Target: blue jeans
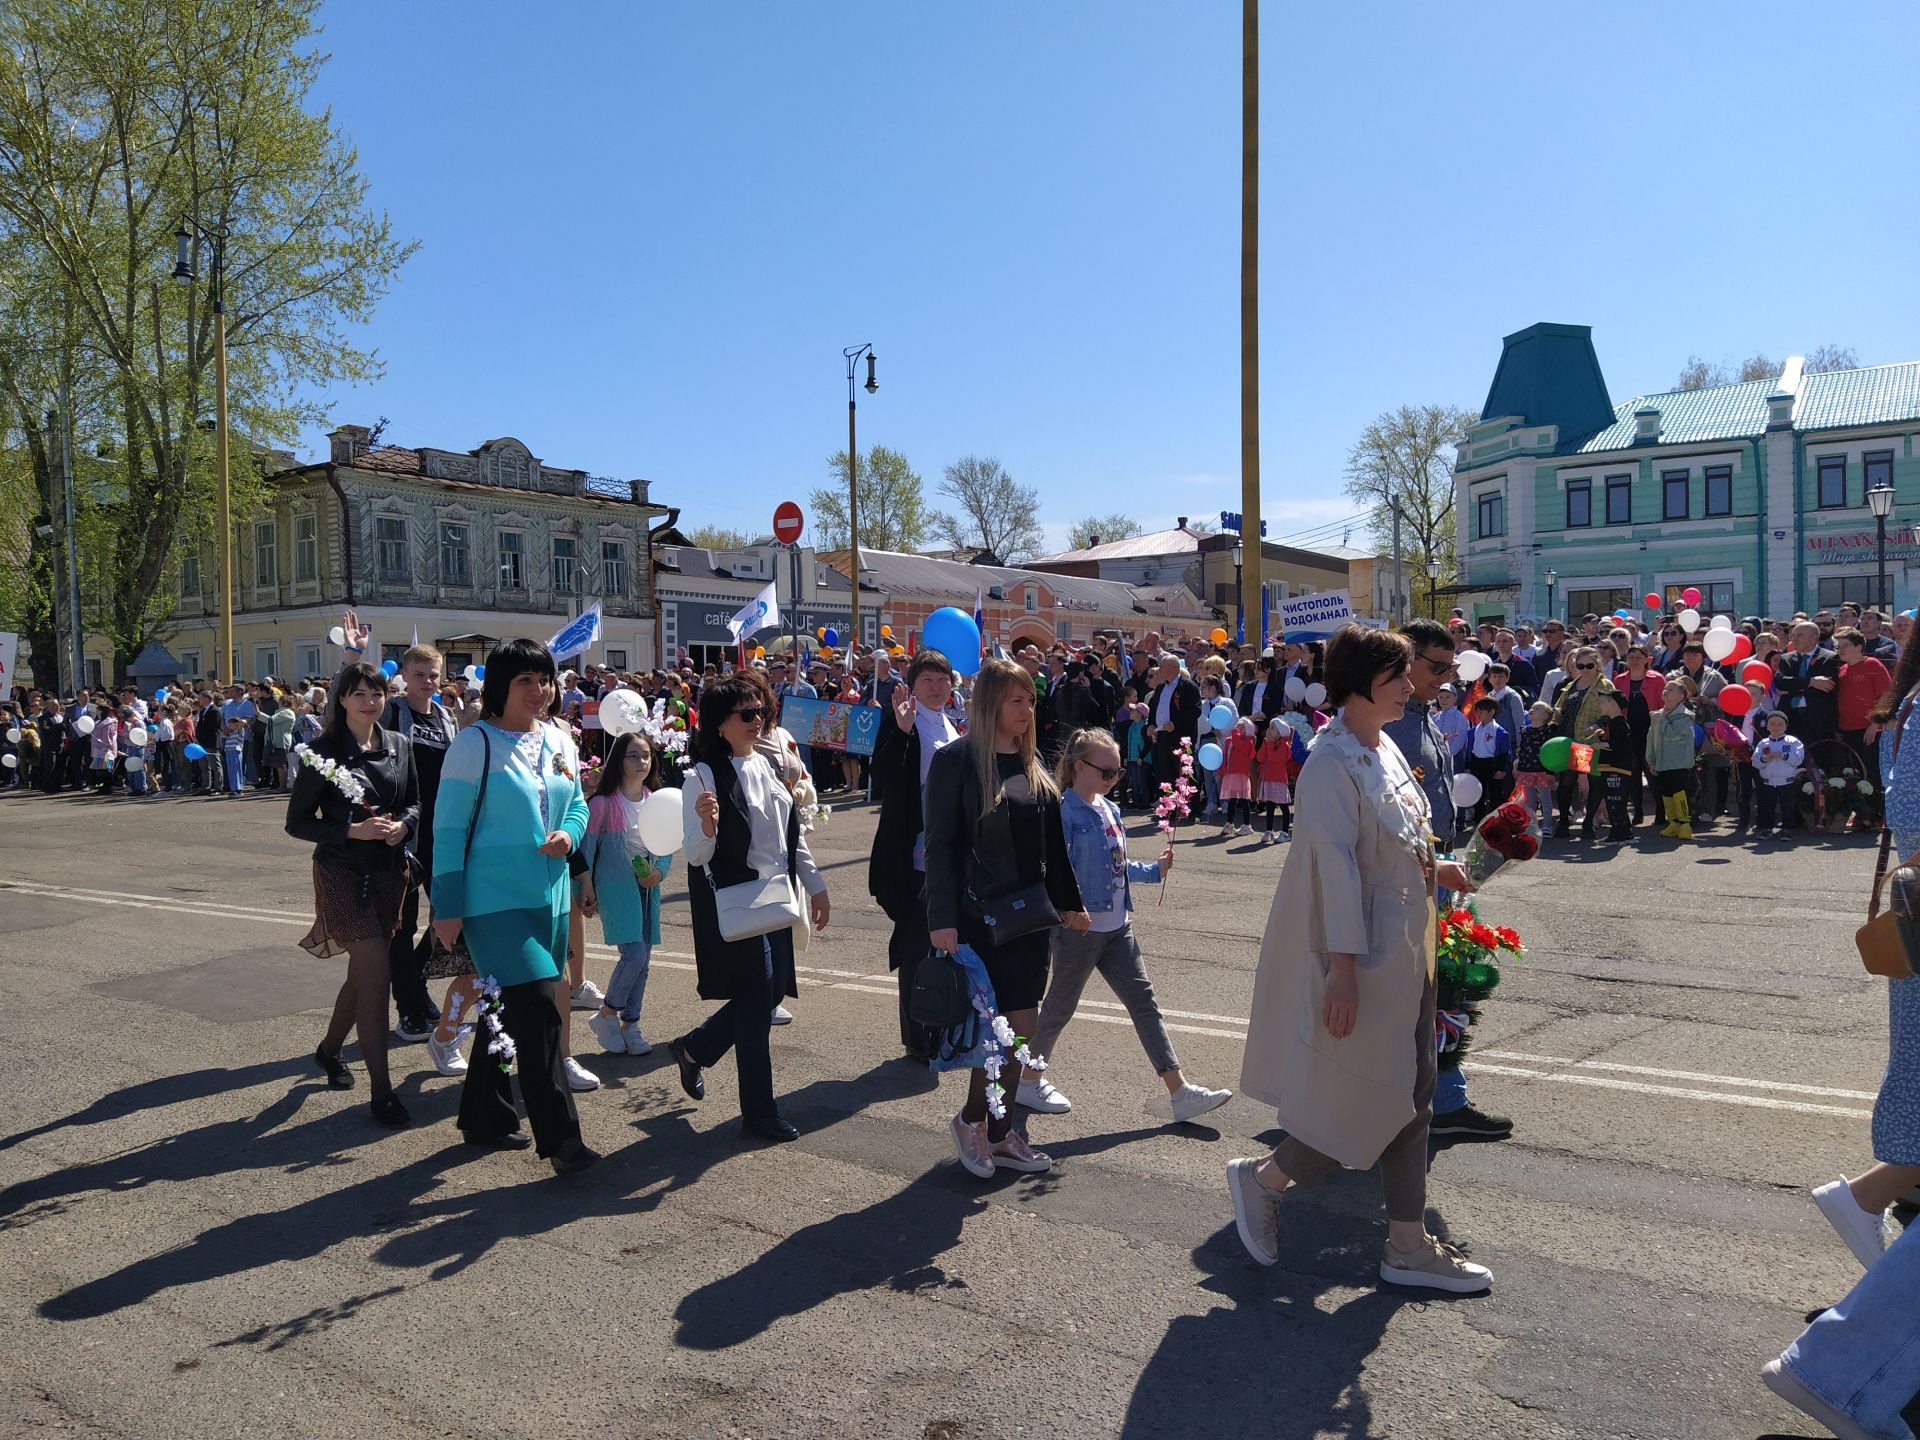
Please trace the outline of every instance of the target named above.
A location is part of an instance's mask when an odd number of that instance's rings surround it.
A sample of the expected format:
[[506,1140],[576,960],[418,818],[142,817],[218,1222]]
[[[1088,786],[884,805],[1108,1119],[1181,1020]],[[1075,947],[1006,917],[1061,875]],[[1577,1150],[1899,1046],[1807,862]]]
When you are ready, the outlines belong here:
[[243,755],[241,751],[233,749],[224,749],[223,754],[226,790],[230,793],[239,793],[243,787],[242,771]]
[[1914,1225],[1889,1248],[1846,1297],[1814,1321],[1784,1352],[1780,1360],[1802,1383],[1871,1434],[1890,1440],[1911,1440],[1913,1433],[1900,1414],[1920,1390],[1920,1310],[1912,1301],[1920,1291],[1920,1225]]
[[[1437,1074],[1432,1106],[1433,1115],[1437,1118],[1465,1108],[1469,1103],[1464,1073],[1457,1067],[1440,1069]],[[1444,888],[1438,888],[1436,897],[1439,910],[1443,913],[1453,907],[1453,894]]]
[[651,945],[644,941],[622,943],[617,948],[619,956],[607,986],[604,1003],[609,1008],[617,1010],[624,1021],[631,1023],[638,1022],[650,968]]

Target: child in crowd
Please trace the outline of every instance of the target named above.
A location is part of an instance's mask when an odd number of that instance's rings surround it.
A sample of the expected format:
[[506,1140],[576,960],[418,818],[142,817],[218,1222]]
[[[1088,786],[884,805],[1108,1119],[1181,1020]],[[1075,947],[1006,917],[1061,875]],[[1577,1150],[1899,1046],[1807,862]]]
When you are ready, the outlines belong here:
[[1483,793],[1472,808],[1470,823],[1477,824],[1488,813],[1507,799],[1513,787],[1514,742],[1512,736],[1497,719],[1499,704],[1490,696],[1483,696],[1473,704],[1474,725],[1464,755],[1465,769],[1480,781]]
[[1666,823],[1659,833],[1666,838],[1693,839],[1688,794],[1695,764],[1694,713],[1686,706],[1687,686],[1671,680],[1663,687],[1661,712],[1652,717],[1647,743],[1647,764],[1654,773],[1656,794],[1661,797]]
[[[1198,733],[1194,752],[1207,743],[1218,743],[1224,751],[1232,728],[1231,722],[1226,730],[1216,731],[1212,718],[1212,711],[1223,704],[1230,710],[1234,709],[1232,698],[1221,679],[1213,675],[1205,675],[1201,680],[1200,687],[1202,696]],[[1231,825],[1221,788],[1224,778],[1224,767],[1209,771],[1202,769],[1200,777],[1205,803],[1204,816],[1209,819],[1220,818],[1223,823],[1222,835],[1230,833]]]
[[660,942],[660,887],[671,858],[652,856],[633,834],[633,823],[641,803],[662,783],[653,746],[644,734],[625,733],[615,739],[589,803],[589,821],[581,852],[587,866],[582,913],[601,917],[604,943],[617,948],[618,958],[598,1011],[588,1025],[606,1053],[644,1055],[653,1049],[638,1028],[653,946]]
[[1473,721],[1458,709],[1459,691],[1452,682],[1441,686],[1436,702],[1433,717],[1434,724],[1445,738],[1456,761],[1461,758]]
[[1152,782],[1151,763],[1152,757],[1147,706],[1137,699],[1137,692],[1130,687],[1129,693],[1136,696],[1125,717],[1126,761],[1133,806],[1145,810],[1152,807],[1155,793]]
[[1797,828],[1799,805],[1799,771],[1805,759],[1805,749],[1801,739],[1787,734],[1787,714],[1775,709],[1766,716],[1766,736],[1754,746],[1753,765],[1758,781],[1759,797],[1756,833],[1764,835]]
[[[1263,810],[1264,826],[1261,844],[1266,845],[1290,839],[1291,819],[1291,797],[1290,776],[1292,763],[1293,733],[1284,721],[1276,718],[1269,723],[1257,756],[1259,775],[1258,798]],[[1279,823],[1276,831],[1275,816],[1276,807],[1279,812]]]
[[1221,837],[1252,832],[1252,769],[1258,746],[1254,723],[1249,717],[1236,720],[1231,730],[1222,738],[1223,760],[1218,772],[1220,797],[1225,807]]
[[243,755],[249,736],[249,725],[245,719],[235,716],[225,722],[221,742],[226,794],[232,796],[242,794]]
[[1594,748],[1592,767],[1595,783],[1589,786],[1589,802],[1582,829],[1582,839],[1591,840],[1595,834],[1595,817],[1604,803],[1609,823],[1608,841],[1623,842],[1633,838],[1628,809],[1628,781],[1636,761],[1630,724],[1625,715],[1625,697],[1616,691],[1603,693],[1599,700],[1600,719],[1589,736]]
[[[1122,817],[1105,794],[1119,774],[1120,754],[1111,733],[1103,729],[1076,730],[1066,746],[1056,775],[1062,792],[1060,819],[1071,864],[1092,926],[1085,934],[1062,929],[1054,938],[1050,979],[1030,1048],[1050,1060],[1063,1030],[1075,1012],[1087,979],[1097,969],[1126,1008],[1145,1051],[1171,1097],[1173,1118],[1178,1124],[1190,1121],[1230,1100],[1231,1090],[1206,1088],[1186,1081],[1168,1034],[1130,924],[1132,883],[1161,883],[1174,864],[1171,843],[1154,863],[1129,861]],[[1040,1075],[1025,1071],[1017,1090],[1018,1102],[1040,1113],[1057,1114],[1071,1110],[1071,1102],[1052,1085],[1050,1069]]]
[[1511,671],[1508,665],[1496,662],[1489,666],[1486,675],[1486,698],[1493,700],[1496,706],[1496,718],[1511,738],[1519,736],[1526,724],[1527,706],[1520,692],[1511,687]]
[[1543,839],[1553,836],[1553,800],[1557,777],[1546,770],[1541,760],[1541,749],[1551,736],[1552,705],[1540,700],[1528,709],[1528,721],[1516,742],[1515,773],[1530,813],[1539,818]]

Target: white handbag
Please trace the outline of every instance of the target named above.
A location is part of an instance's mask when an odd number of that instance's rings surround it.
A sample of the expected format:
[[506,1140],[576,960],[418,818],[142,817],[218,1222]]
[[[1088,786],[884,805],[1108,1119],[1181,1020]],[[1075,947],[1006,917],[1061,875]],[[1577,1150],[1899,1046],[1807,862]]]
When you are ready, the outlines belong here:
[[796,886],[785,873],[766,879],[758,879],[715,889],[717,925],[723,939],[730,942],[753,938],[806,923],[804,913],[796,897]]

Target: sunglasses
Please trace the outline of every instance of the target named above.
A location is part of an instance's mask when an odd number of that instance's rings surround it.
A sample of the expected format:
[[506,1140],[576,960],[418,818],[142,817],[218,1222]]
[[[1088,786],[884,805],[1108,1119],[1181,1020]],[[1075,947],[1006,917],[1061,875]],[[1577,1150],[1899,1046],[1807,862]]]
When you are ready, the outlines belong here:
[[1444,662],[1435,660],[1422,652],[1418,657],[1438,674],[1451,674],[1457,670],[1457,661],[1449,660]]
[[1085,765],[1108,782],[1115,780],[1121,772],[1121,767],[1104,767],[1083,759],[1079,762]]
[[1582,663],[1575,666],[1576,671],[1591,671],[1597,669],[1596,665],[1589,663]]
[[762,720],[766,714],[765,707],[753,706],[742,707],[733,712],[731,718],[737,718],[752,723],[756,723]]

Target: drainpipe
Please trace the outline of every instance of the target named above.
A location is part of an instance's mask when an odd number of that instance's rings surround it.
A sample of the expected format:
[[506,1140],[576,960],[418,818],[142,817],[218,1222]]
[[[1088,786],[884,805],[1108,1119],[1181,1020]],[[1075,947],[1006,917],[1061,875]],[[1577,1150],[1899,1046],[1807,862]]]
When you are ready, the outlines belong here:
[[664,611],[659,599],[656,581],[652,573],[654,546],[654,536],[661,531],[677,527],[682,507],[669,507],[659,525],[646,527],[647,547],[648,581],[655,613],[655,654],[656,668],[670,670],[674,668],[669,657],[665,654],[664,635]]
[[1759,606],[1748,612],[1765,618],[1769,612],[1767,602],[1767,542],[1769,538],[1767,519],[1767,489],[1761,466],[1761,447],[1765,432],[1751,440],[1757,496],[1758,586]]
[[338,499],[342,520],[343,555],[346,592],[345,603],[348,608],[355,607],[352,525],[347,498],[337,476],[335,467],[330,464],[327,470],[327,480]]

